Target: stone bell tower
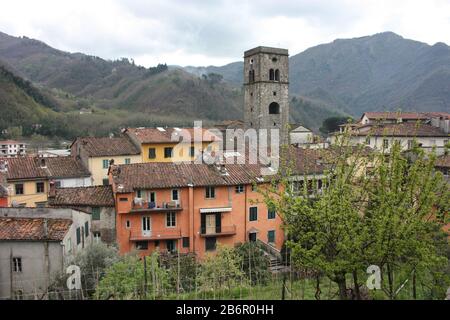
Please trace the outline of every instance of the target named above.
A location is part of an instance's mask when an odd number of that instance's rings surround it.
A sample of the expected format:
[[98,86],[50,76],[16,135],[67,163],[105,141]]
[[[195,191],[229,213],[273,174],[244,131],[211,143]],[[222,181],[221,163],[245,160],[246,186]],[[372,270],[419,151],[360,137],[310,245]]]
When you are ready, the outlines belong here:
[[268,137],[270,134],[270,129],[280,129],[280,144],[288,144],[289,106],[289,98],[288,94],[289,82],[289,57],[287,49],[264,47],[261,46],[244,52],[244,119],[246,128],[263,129],[268,129]]

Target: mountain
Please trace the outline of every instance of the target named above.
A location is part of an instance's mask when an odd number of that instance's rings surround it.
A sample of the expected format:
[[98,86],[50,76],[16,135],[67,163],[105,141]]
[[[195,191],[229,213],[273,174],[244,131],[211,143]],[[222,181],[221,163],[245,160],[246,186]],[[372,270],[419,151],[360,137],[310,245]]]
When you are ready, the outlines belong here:
[[[290,94],[308,99],[319,100],[332,109],[348,113],[358,117],[365,111],[397,110],[434,111],[443,111],[450,112],[450,47],[443,43],[438,43],[433,46],[404,38],[392,32],[386,32],[370,36],[351,39],[340,39],[327,44],[318,45],[290,57]],[[223,75],[225,79],[238,86],[242,84],[243,64],[237,62],[216,68],[208,67],[206,71],[213,71]],[[203,68],[186,68],[187,71],[199,73]]]

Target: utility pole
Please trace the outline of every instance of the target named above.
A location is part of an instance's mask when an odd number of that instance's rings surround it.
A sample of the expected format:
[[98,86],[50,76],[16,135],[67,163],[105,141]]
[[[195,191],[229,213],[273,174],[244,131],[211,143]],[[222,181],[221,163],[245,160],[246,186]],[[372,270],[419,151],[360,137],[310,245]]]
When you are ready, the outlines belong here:
[[147,267],[146,258],[145,254],[143,258],[144,270],[144,299],[148,298],[147,297]]

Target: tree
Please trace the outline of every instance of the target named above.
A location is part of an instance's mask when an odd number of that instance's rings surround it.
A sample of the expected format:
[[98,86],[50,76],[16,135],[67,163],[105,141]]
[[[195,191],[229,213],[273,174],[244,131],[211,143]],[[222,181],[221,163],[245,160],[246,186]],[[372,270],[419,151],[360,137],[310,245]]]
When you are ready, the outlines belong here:
[[242,265],[241,269],[246,276],[250,281],[251,285],[259,284],[257,285],[262,285],[266,284],[270,277],[270,273],[269,268],[270,261],[268,257],[264,255],[263,251],[257,246],[256,242],[246,242],[235,247],[236,252],[240,259]]
[[353,122],[353,119],[350,117],[329,117],[323,121],[322,125],[319,129],[322,133],[327,134],[339,131],[339,126],[343,124],[350,122],[348,121]]
[[347,280],[349,275],[353,276],[355,298],[360,298],[358,278],[358,274],[364,273],[369,265],[377,264],[388,278],[386,292],[389,298],[394,298],[398,290],[395,286],[394,277],[394,270],[406,271],[409,276],[413,270],[432,268],[443,269],[449,261],[437,248],[438,245],[431,230],[443,226],[448,209],[448,187],[443,180],[441,174],[434,171],[434,154],[428,155],[418,149],[413,161],[408,161],[398,145],[394,145],[389,152],[370,152],[361,145],[350,146],[348,132],[337,139],[337,144],[326,150],[322,150],[320,159],[327,167],[325,174],[326,178],[321,181],[323,187],[319,190],[318,183],[312,174],[305,173],[303,177],[297,175],[288,160],[282,160],[282,171],[271,186],[262,191],[266,204],[274,208],[282,218],[288,234],[287,246],[291,249],[291,255],[294,266],[308,269],[316,273],[325,275],[338,285],[340,299],[348,299]]
[[145,261],[146,267],[144,269],[144,261],[137,256],[133,255],[128,255],[123,257],[117,262],[106,269],[105,275],[99,284],[96,290],[95,295],[97,299],[143,299],[149,296],[155,299],[164,295],[169,286],[168,275],[167,271],[159,265],[158,261],[159,253],[155,252]]
[[202,291],[214,291],[225,288],[230,289],[236,285],[240,285],[245,276],[240,267],[241,261],[234,248],[225,246],[219,244],[215,254],[207,254],[202,264],[198,280]]

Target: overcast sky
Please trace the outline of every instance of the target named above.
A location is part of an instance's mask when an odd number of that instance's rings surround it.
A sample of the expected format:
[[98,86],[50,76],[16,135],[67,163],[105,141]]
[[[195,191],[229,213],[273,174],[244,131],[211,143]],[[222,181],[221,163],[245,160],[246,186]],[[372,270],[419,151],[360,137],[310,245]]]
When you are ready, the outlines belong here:
[[136,63],[147,67],[160,63],[183,65],[221,65],[242,59],[244,50],[260,45],[288,48],[292,56],[312,46],[332,41],[337,38],[351,38],[387,31],[393,31],[405,37],[429,43],[444,42],[450,45],[450,0],[257,0],[221,0],[75,0],[1,0],[0,21],[0,31],[17,36],[24,35],[41,40],[56,48],[72,52],[81,52],[109,59],[124,57],[133,58]]

